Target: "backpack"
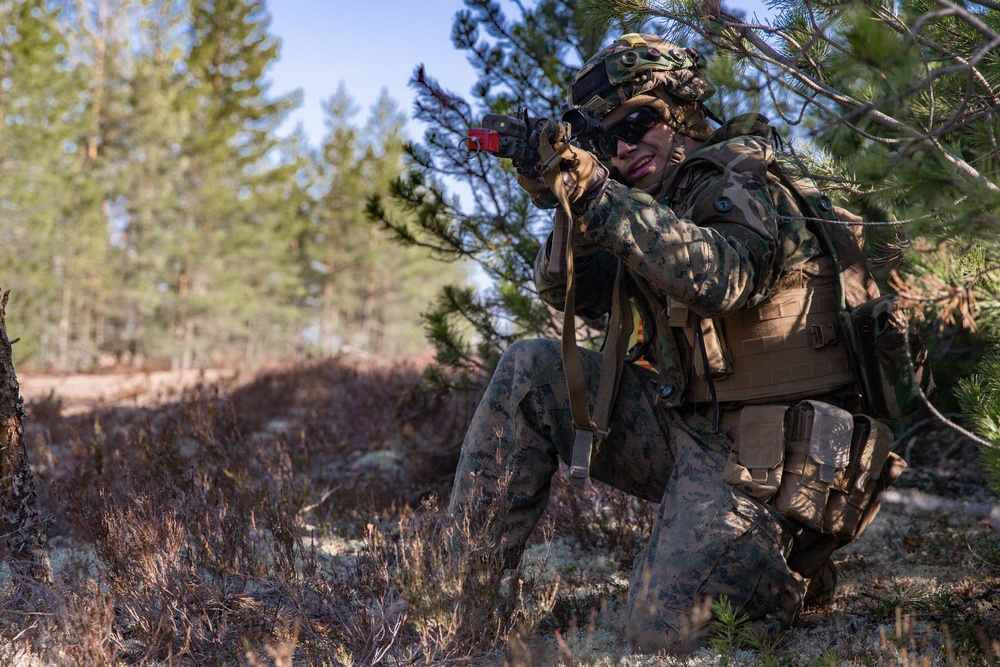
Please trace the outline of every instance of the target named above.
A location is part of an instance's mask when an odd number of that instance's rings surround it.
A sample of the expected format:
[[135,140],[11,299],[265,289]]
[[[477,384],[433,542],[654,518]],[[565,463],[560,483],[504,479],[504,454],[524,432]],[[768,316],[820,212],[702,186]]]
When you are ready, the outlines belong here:
[[752,136],[765,139],[774,146],[765,169],[792,193],[809,226],[836,264],[838,277],[837,295],[840,327],[862,395],[866,414],[885,419],[896,419],[914,412],[922,405],[922,395],[933,394],[934,384],[926,350],[916,326],[909,321],[899,307],[897,297],[891,294],[881,294],[870,271],[861,244],[861,237],[853,234],[846,223],[860,223],[863,219],[831,203],[793,156],[783,150],[784,143],[765,117],[758,114],[747,114],[733,118],[716,131],[709,140],[713,144],[741,137]]

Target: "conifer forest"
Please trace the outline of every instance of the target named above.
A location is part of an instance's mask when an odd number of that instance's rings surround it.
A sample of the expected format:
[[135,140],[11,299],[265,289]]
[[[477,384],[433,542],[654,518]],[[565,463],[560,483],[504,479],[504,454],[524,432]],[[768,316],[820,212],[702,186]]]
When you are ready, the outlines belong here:
[[365,119],[346,91],[331,89],[325,110],[329,131],[317,150],[298,135],[280,137],[277,128],[299,101],[295,95],[276,97],[267,90],[267,70],[278,56],[279,42],[268,30],[269,17],[263,2],[140,2],[132,0],[45,2],[13,0],[0,4],[0,82],[0,185],[3,288],[11,290],[9,328],[21,338],[14,350],[18,363],[56,372],[95,370],[115,366],[187,369],[336,352],[345,347],[390,354],[420,349],[424,341],[418,315],[442,282],[462,282],[460,269],[390,243],[364,216],[365,197],[385,189],[401,168],[404,113],[387,97]]

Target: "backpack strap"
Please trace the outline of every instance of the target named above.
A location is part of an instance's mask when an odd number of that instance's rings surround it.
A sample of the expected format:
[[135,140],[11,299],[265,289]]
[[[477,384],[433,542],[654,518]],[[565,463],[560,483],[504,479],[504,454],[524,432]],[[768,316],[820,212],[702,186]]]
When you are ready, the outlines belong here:
[[805,176],[800,168],[792,163],[792,158],[785,154],[778,154],[770,170],[796,197],[805,215],[818,221],[809,226],[817,235],[824,248],[833,259],[837,268],[841,310],[851,310],[881,294],[877,284],[870,272],[859,238],[850,233],[840,221],[838,215],[849,222],[861,222],[861,218],[843,209],[837,209],[826,195],[821,192],[812,179]]

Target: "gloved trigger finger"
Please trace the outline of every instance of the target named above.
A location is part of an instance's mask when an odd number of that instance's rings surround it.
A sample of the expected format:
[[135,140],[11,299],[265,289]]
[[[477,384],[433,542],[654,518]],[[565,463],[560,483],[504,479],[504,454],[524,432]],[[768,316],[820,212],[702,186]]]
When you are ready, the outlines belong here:
[[560,163],[560,169],[563,171],[570,171],[578,167],[580,163],[579,158],[575,157],[568,158],[563,158]]

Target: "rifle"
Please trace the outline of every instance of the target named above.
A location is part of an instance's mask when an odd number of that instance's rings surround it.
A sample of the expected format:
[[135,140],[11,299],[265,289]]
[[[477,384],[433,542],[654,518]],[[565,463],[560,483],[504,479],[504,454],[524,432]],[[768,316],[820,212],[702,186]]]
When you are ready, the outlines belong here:
[[[526,108],[521,108],[515,116],[496,114],[486,114],[483,118],[482,127],[469,129],[467,140],[467,149],[472,152],[486,152],[496,156],[510,159],[521,174],[533,179],[539,175],[537,168],[539,161],[535,132],[548,118],[531,118]],[[585,142],[595,137],[604,130],[600,120],[588,107],[571,107],[564,112],[561,122],[570,124],[571,140],[577,143]],[[564,224],[559,224],[558,218],[553,230],[552,249],[548,271],[555,276],[565,272],[562,264],[567,236]]]
[[[510,116],[498,114],[486,114],[483,118],[482,127],[469,129],[467,140],[467,149],[473,152],[484,151],[498,157],[510,158],[521,173],[531,176],[537,175],[536,169],[539,157],[533,135],[540,125],[548,120],[544,118],[530,118],[527,109],[523,108],[518,111],[517,116]],[[603,129],[600,119],[587,107],[572,107],[564,112],[561,121],[570,125],[572,139],[577,142],[586,141],[597,136]]]

